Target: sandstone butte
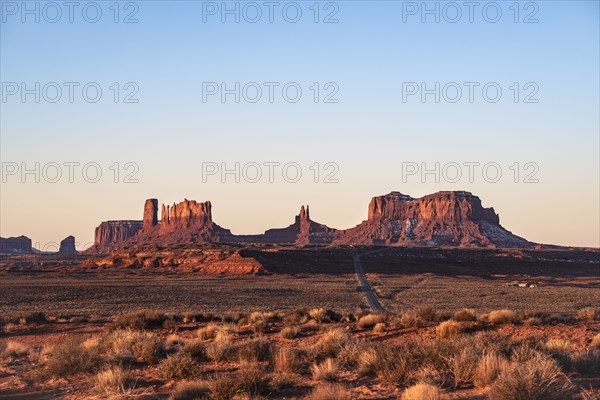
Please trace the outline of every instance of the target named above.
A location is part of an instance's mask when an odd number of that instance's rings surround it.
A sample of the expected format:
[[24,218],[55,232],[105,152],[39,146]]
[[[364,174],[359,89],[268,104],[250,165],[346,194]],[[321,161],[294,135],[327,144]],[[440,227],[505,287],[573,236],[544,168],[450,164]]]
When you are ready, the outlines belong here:
[[311,220],[309,206],[302,206],[293,223],[289,227],[270,229],[260,235],[233,235],[231,231],[216,224],[212,218],[212,206],[210,201],[198,202],[186,199],[178,204],[162,205],[160,209],[161,219],[158,219],[159,208],[157,199],[149,199],[145,202],[142,220],[107,221],[100,224],[95,230],[95,243],[88,252],[104,252],[134,245],[167,245],[187,243],[281,243],[301,245],[317,244],[326,245],[411,245],[503,248],[508,247],[534,247],[535,244],[513,234],[500,225],[498,216],[493,208],[485,208],[478,197],[466,191],[445,191],[415,198],[394,191],[386,195],[373,197],[368,207],[368,218],[354,228],[343,230],[328,227]]

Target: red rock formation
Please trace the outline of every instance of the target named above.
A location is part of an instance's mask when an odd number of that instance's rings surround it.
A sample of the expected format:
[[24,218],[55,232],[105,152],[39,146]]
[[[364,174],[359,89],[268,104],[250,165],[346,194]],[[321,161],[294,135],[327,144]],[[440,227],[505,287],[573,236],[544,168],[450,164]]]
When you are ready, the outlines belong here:
[[480,199],[468,192],[457,191],[455,192],[439,192],[416,199],[398,192],[372,198],[368,211],[368,220],[357,226],[344,232],[336,242],[340,244],[393,244],[412,243],[426,245],[501,247],[515,247],[530,246],[529,242],[512,234],[500,226],[498,217],[493,208],[483,208]]
[[62,255],[73,255],[78,253],[76,249],[75,240],[76,239],[72,236],[68,236],[60,242],[60,245],[58,253]]
[[134,220],[119,220],[115,221],[106,221],[101,223],[95,230],[94,246],[91,247],[88,252],[95,252],[104,251],[115,245],[123,242],[134,236],[136,234],[143,228],[143,222]]
[[186,199],[178,204],[174,204],[170,207],[163,204],[160,227],[160,231],[163,233],[173,232],[177,230],[188,229],[200,229],[212,225],[212,214],[210,201],[199,203],[194,200],[190,201]]
[[144,206],[143,223],[143,230],[150,230],[158,224],[158,216],[157,218],[158,210],[158,199],[147,199]]
[[156,199],[150,199],[145,202],[143,230],[141,221],[111,221],[101,224],[96,230],[96,247],[101,249],[139,245],[163,245],[202,242],[227,243],[241,242],[246,243],[294,243],[298,245],[319,244],[380,244],[395,245],[410,244],[443,246],[529,247],[533,244],[515,235],[500,226],[498,217],[493,208],[484,208],[479,198],[468,192],[458,191],[454,192],[439,192],[416,199],[398,192],[393,192],[387,195],[374,197],[369,204],[368,219],[354,228],[343,231],[331,228],[311,220],[308,206],[302,206],[293,224],[285,228],[270,229],[261,235],[236,235],[214,223],[212,219],[212,207],[209,201],[201,203],[187,200],[171,206],[162,205],[162,215],[160,223],[156,219],[159,204]]

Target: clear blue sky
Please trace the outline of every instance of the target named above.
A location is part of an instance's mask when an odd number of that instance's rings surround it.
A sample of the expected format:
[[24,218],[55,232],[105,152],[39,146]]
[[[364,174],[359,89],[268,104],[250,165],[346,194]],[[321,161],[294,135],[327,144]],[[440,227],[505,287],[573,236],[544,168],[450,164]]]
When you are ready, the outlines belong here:
[[[202,16],[214,3],[195,1],[147,1],[119,3],[119,23],[114,23],[113,1],[99,2],[103,14],[98,23],[87,23],[82,16],[83,1],[74,12],[74,22],[69,24],[67,8],[57,23],[45,21],[54,17],[54,9],[40,10],[40,23],[12,7],[22,3],[2,1],[0,68],[4,96],[9,83],[80,82],[97,82],[104,92],[97,104],[83,101],[79,85],[72,104],[64,97],[56,103],[9,95],[1,104],[1,162],[32,163],[96,162],[102,167],[103,180],[91,184],[76,176],[75,182],[39,183],[10,175],[2,185],[0,233],[3,237],[24,234],[43,245],[74,233],[80,245],[93,240],[93,228],[104,219],[140,219],[144,199],[152,196],[169,203],[183,199],[212,200],[214,221],[239,233],[251,233],[291,223],[301,204],[310,204],[312,219],[339,228],[352,227],[365,218],[369,197],[397,190],[416,197],[439,190],[469,190],[481,197],[485,206],[494,206],[506,228],[533,241],[561,244],[599,246],[599,146],[599,2],[591,1],[518,2],[518,23],[514,23],[514,2],[498,2],[502,15],[497,23],[487,22],[481,11],[487,5],[489,19],[495,16],[488,2],[480,2],[470,23],[467,7],[457,24],[446,21],[455,15],[446,2],[438,2],[443,13],[438,24],[430,14],[423,24],[420,12],[409,16],[413,2],[363,1],[319,2],[319,23],[314,23],[313,1],[298,2],[303,13],[298,23],[287,22],[282,16],[283,1],[275,9],[273,24],[268,21],[268,8],[261,5],[262,17],[257,23],[235,22],[230,14],[222,24],[220,14]],[[279,178],[274,183],[222,182],[217,178],[202,182],[202,162],[298,162],[305,173],[301,182],[292,185]],[[499,163],[504,177],[493,184],[476,175],[473,183],[463,179],[456,183],[411,177],[403,183],[402,162],[462,163],[471,161]],[[248,102],[221,101],[216,95],[202,102],[202,83],[297,82],[304,91],[298,103],[287,103],[276,88],[275,101]],[[480,82],[473,101],[435,103],[430,95],[424,104],[417,95],[402,102],[403,82],[449,83]],[[313,162],[339,164],[338,184],[313,183],[309,176]],[[113,183],[110,167],[114,162],[139,164],[138,183]],[[313,102],[310,87],[314,82],[337,84],[339,103]],[[112,102],[112,83],[122,85],[133,81],[139,88],[136,104]],[[538,183],[523,183],[523,169],[518,183],[513,182],[511,164],[536,162]],[[481,85],[495,81],[504,92],[497,103],[482,99]],[[537,85],[536,103],[523,103],[528,81]],[[512,83],[520,83],[520,102],[513,102]],[[134,10],[137,23],[126,24],[121,21]],[[338,23],[322,23],[332,11]],[[538,23],[523,23],[528,16]]]

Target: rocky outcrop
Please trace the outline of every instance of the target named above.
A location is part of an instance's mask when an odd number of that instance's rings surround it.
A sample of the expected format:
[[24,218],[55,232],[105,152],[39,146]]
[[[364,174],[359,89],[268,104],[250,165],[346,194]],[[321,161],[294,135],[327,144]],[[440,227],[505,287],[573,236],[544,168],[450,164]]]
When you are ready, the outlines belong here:
[[138,233],[143,227],[143,221],[131,220],[117,220],[115,221],[106,221],[101,223],[95,230],[94,246],[91,247],[88,252],[100,252],[105,251],[116,245],[124,242]]
[[0,253],[13,254],[28,254],[33,252],[32,243],[31,239],[25,236],[20,236],[18,237],[0,238]]
[[147,199],[144,206],[143,221],[111,221],[102,223],[96,230],[96,249],[128,247],[139,245],[165,245],[193,243],[281,243],[301,245],[320,244],[334,244],[369,245],[373,244],[480,247],[531,247],[533,244],[509,232],[499,224],[499,217],[493,209],[483,207],[479,198],[466,191],[437,192],[417,199],[398,192],[372,198],[368,208],[368,219],[354,228],[346,230],[337,230],[311,220],[309,206],[302,206],[292,225],[284,228],[269,229],[262,235],[235,235],[213,222],[211,203],[185,200],[177,204],[162,205],[161,220],[157,221],[158,203],[157,199]]
[[62,255],[73,255],[78,253],[76,249],[75,238],[74,236],[68,236],[60,242],[60,245],[58,253]]
[[532,244],[501,227],[499,223],[499,217],[492,208],[484,208],[479,198],[466,191],[455,191],[453,192],[439,192],[419,198],[415,198],[396,192],[372,198],[368,210],[368,220],[344,232],[336,242],[338,244],[385,244],[390,245],[412,243],[422,245],[480,247],[528,247]]
[[158,224],[158,199],[147,199],[144,206],[143,223],[143,230],[150,230]]
[[193,229],[197,229],[201,230],[212,225],[212,211],[210,201],[199,203],[194,200],[190,201],[186,199],[182,202],[168,206],[162,205],[160,229],[161,233],[169,233],[178,230]]
[[230,231],[219,226],[212,221],[212,207],[209,201],[201,203],[185,199],[180,203],[169,205],[162,204],[161,220],[154,224],[154,209],[158,210],[158,201],[150,199],[145,202],[144,213],[144,221],[148,221],[142,231],[118,245],[124,247],[139,245],[163,245],[189,243],[214,242],[235,242],[235,237]]

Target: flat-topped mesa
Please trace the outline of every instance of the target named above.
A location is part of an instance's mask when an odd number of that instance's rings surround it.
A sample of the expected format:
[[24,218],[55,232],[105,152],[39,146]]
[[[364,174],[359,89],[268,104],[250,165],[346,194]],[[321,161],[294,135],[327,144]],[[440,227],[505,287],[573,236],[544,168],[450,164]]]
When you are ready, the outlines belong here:
[[94,243],[96,247],[103,248],[106,246],[110,246],[124,241],[130,238],[139,232],[143,227],[143,221],[133,220],[117,220],[115,221],[103,221],[95,230],[95,236]]
[[73,255],[78,253],[76,249],[75,237],[71,235],[61,241],[58,253],[62,255]]
[[492,208],[483,208],[480,199],[469,192],[463,191],[443,191],[421,197],[416,199],[398,192],[392,192],[383,196],[373,197],[369,205],[368,214],[368,219],[372,220],[380,218],[387,219],[394,221],[410,219],[425,220],[436,220],[442,223],[449,224],[459,223],[463,221],[484,221],[494,224],[499,224],[499,217]]
[[147,199],[144,206],[143,223],[143,228],[145,231],[150,230],[158,224],[158,199]]
[[191,201],[186,199],[180,203],[169,206],[162,205],[160,228],[160,233],[168,233],[177,230],[196,228],[201,229],[212,225],[212,209],[210,201],[199,203],[193,200]]

